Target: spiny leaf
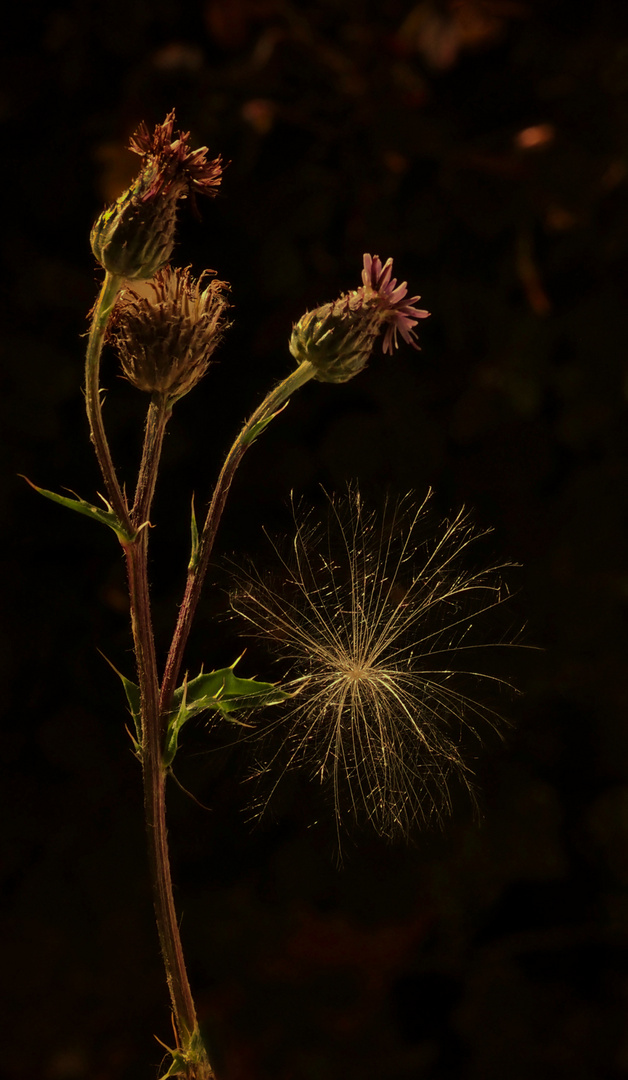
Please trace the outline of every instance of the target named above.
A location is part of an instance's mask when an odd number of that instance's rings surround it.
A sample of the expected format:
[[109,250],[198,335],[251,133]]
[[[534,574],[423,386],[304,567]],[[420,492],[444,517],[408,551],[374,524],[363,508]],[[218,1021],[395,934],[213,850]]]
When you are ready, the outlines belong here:
[[197,1028],[192,1034],[186,1049],[179,1047],[175,1049],[169,1047],[156,1036],[156,1041],[171,1055],[172,1061],[166,1073],[161,1076],[159,1080],[167,1080],[172,1077],[208,1075],[207,1058],[204,1045]]
[[141,722],[141,698],[140,689],[138,685],[130,680],[120,672],[110,660],[101,651],[101,654],[105,660],[122,681],[129,706],[134,725],[136,736],[134,740],[135,752],[139,758],[141,752],[142,735]]
[[[215,708],[226,714],[241,708],[264,704],[275,704],[291,696],[272,683],[237,677],[234,672],[236,661],[231,666],[208,673],[201,672],[195,679],[186,682],[174,692],[173,701],[175,706],[184,704],[187,714],[186,719],[209,708]],[[264,700],[257,702],[249,701],[251,697],[257,697]]]
[[178,1077],[185,1075],[189,1072],[187,1068],[188,1061],[187,1055],[180,1049],[172,1049],[168,1047],[158,1039],[157,1041],[166,1049],[171,1056],[172,1060],[167,1072],[160,1077],[160,1080],[169,1080],[169,1078]]
[[232,723],[249,726],[232,715],[238,710],[245,708],[257,708],[278,703],[292,696],[273,684],[236,676],[234,670],[239,658],[231,666],[208,673],[202,673],[190,681],[186,680],[173,694],[173,706],[169,720],[164,757],[164,765],[171,765],[178,748],[178,737],[183,724],[189,719],[211,709],[218,712]]
[[37,492],[50,500],[106,525],[114,531],[121,542],[125,544],[132,543],[138,533],[130,533],[123,525],[107,501],[103,499],[107,509],[103,510],[78,497],[74,498],[63,496],[33,484],[24,474],[18,474]]

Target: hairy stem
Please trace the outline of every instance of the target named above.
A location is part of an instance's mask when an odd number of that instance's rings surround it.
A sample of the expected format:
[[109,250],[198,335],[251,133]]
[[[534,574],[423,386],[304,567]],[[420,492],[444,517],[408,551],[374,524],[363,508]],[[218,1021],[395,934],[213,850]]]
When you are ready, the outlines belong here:
[[168,398],[163,395],[155,394],[152,399],[147,412],[143,450],[133,508],[131,514],[132,523],[137,529],[148,520],[157,478],[158,469],[166,426],[172,414],[172,406]]
[[148,530],[142,530],[132,544],[125,548],[128,569],[132,622],[141,695],[142,737],[141,751],[143,772],[145,817],[150,868],[156,921],[181,1051],[186,1061],[190,1080],[209,1080],[213,1075],[199,1034],[196,1013],[185,965],[173,894],[167,836],[165,794],[166,770],[163,765],[163,745],[160,730],[158,683],[147,575]]
[[167,771],[163,764],[163,742],[165,721],[160,718],[159,686],[148,581],[148,555],[149,529],[140,527],[148,520],[155,488],[165,429],[171,414],[171,403],[161,395],[156,395],[151,402],[147,414],[143,450],[131,520],[139,530],[134,541],[125,548],[128,572],[132,625],[141,698],[142,752],[145,820],[155,916],[181,1053],[188,1080],[211,1080],[213,1074],[199,1033],[195,1007],[187,974],[174,901],[167,834],[165,790]]
[[159,732],[158,681],[150,612],[146,562],[147,537],[146,530],[142,530],[135,542],[126,549],[133,632],[141,697],[142,729],[142,757],[147,835],[157,923],[176,1017],[184,1038],[195,1029],[195,1014],[183,961],[172,892],[165,822],[165,771],[162,765],[162,746]]
[[198,550],[189,567],[185,591],[167,661],[161,691],[161,703],[162,715],[167,712],[178,678],[185,648],[207,570],[217,531],[232,481],[238,466],[247,449],[263,428],[288,400],[292,393],[314,376],[315,370],[309,361],[305,361],[267,395],[262,403],[245,424],[228,453],[218,478],[213,494],[199,542]]
[[86,409],[90,427],[91,439],[94,446],[110,503],[120,522],[130,533],[131,527],[127,505],[116,476],[103,423],[99,380],[100,374],[100,359],[107,325],[118,293],[122,286],[122,278],[107,272],[93,312],[86,353],[85,378],[85,391]]

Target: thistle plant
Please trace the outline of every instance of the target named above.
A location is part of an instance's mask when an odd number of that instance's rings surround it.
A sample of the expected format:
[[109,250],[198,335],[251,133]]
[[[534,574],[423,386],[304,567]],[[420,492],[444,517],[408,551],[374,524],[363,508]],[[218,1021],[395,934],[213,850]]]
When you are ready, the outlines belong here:
[[[416,324],[428,315],[392,276],[392,261],[365,254],[359,287],[303,315],[293,328],[289,348],[297,364],[246,419],[219,471],[202,524],[192,515],[187,579],[163,670],[158,667],[148,573],[151,514],[165,430],[177,402],[205,376],[230,324],[229,286],[208,269],[198,278],[172,264],[178,208],[182,200],[215,195],[222,178],[221,158],[210,158],[208,148],[191,149],[189,133],[175,132],[174,112],[151,133],[143,123],[129,145],[142,161],[138,176],[114,204],[103,211],[92,229],[90,245],[105,275],[91,317],[85,364],[85,401],[90,434],[103,482],[102,505],[36,488],[48,498],[112,529],[120,543],[127,569],[135,672],[120,675],[131,715],[133,747],[142,771],[147,842],[155,912],[177,1038],[165,1076],[210,1080],[215,1074],[200,1032],[184,958],[173,894],[166,825],[166,785],[186,721],[205,713],[226,724],[259,720],[259,731],[280,730],[291,765],[304,757],[322,778],[331,777],[338,821],[344,799],[387,837],[402,832],[449,804],[448,785],[452,772],[470,782],[459,744],[459,729],[495,719],[479,698],[463,696],[456,686],[452,654],[467,656],[474,647],[476,619],[503,597],[498,567],[470,573],[461,560],[475,533],[463,513],[425,537],[425,502],[415,510],[389,508],[381,525],[365,511],[356,488],[352,491],[347,518],[339,502],[331,502],[340,547],[337,555],[310,522],[298,523],[291,564],[284,563],[281,593],[260,574],[237,581],[232,604],[258,633],[280,644],[292,663],[283,680],[271,683],[245,677],[236,665],[190,673],[184,668],[184,655],[231,482],[246,452],[306,382],[344,383],[364,369],[378,341],[389,355],[402,340],[417,349]],[[148,395],[142,456],[135,484],[119,481],[103,420],[100,366],[104,343],[118,351],[122,374],[135,390]]]

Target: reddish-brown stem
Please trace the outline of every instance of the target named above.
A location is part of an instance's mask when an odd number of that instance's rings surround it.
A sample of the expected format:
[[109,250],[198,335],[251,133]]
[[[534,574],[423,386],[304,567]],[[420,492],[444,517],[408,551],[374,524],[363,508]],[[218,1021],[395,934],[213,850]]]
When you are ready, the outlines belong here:
[[132,618],[142,705],[143,735],[141,751],[144,779],[146,821],[158,927],[175,1009],[183,1027],[190,1033],[194,1028],[194,1011],[186,978],[177,977],[175,959],[180,952],[172,892],[169,879],[169,861],[166,842],[165,809],[164,800],[165,774],[161,764],[162,751],[158,723],[158,685],[155,655],[150,626],[148,587],[145,571],[146,543],[147,538],[145,533],[126,550]]
[[180,1036],[184,1045],[196,1028],[196,1015],[184,963],[172,891],[165,816],[165,787],[166,773],[162,765],[162,745],[159,730],[159,697],[156,661],[151,625],[150,605],[146,566],[147,533],[144,529],[134,543],[125,548],[128,572],[132,623],[141,695],[142,727],[142,758],[147,836],[156,917],[169,986]]
[[166,664],[161,690],[161,715],[166,716],[177,682],[187,641],[207,570],[219,524],[234,475],[246,450],[265,426],[284,405],[294,391],[314,376],[315,370],[309,361],[304,361],[268,395],[246,423],[228,453],[218,479],[206,517],[197,552],[193,555],[188,572],[185,591]]
[[147,412],[142,456],[131,519],[134,526],[138,528],[147,522],[154,493],[165,430],[172,413],[172,405],[166,397],[156,394],[151,401]]
[[177,681],[185,648],[204,581],[215,538],[230,487],[237,468],[246,450],[245,446],[235,448],[235,443],[224,464],[214,491],[199,546],[197,561],[188,571],[185,591],[162,682],[161,703],[162,713],[167,712]]
[[166,771],[163,765],[163,743],[160,726],[159,705],[159,692],[147,573],[148,533],[143,529],[133,543],[125,547],[128,572],[132,623],[141,698],[142,736],[141,754],[143,774],[145,818],[156,921],[181,1050],[190,1058],[188,1076],[197,1080],[211,1080],[213,1074],[199,1037],[196,1013],[186,969],[174,901],[167,836],[165,795]]

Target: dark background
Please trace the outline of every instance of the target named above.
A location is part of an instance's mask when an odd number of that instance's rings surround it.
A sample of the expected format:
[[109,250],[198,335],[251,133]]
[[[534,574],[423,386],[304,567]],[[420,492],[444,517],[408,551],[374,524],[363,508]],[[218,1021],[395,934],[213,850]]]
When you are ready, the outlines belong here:
[[[388,847],[368,833],[348,843],[344,870],[334,864],[333,829],[315,790],[298,777],[269,820],[250,829],[245,748],[213,750],[202,724],[189,737],[179,776],[213,811],[205,812],[173,787],[170,820],[177,898],[199,1014],[224,1080],[339,1080],[620,1078],[628,1075],[628,828],[626,291],[628,283],[628,6],[622,3],[515,0],[337,0],[176,0],[38,3],[24,0],[5,26],[0,98],[2,133],[2,513],[3,668],[1,969],[4,977],[2,1072],[11,1080],[120,1080],[157,1075],[161,1048],[172,1036],[147,884],[138,767],[130,752],[120,687],[97,650],[132,675],[122,563],[112,536],[34,495],[15,474],[92,498],[100,485],[81,406],[83,335],[99,278],[87,242],[92,220],[131,178],[137,161],[123,149],[140,119],[156,124],[175,105],[180,126],[230,162],[218,200],[202,206],[202,224],[182,210],[177,260],[199,271],[210,265],[232,283],[235,323],[205,383],[175,410],[154,514],[153,581],[159,646],[167,645],[187,560],[189,499],[203,500],[239,421],[292,363],[286,348],[291,323],[306,309],[358,284],[363,251],[395,256],[395,271],[433,314],[419,326],[423,351],[375,357],[368,371],[346,387],[307,386],[244,461],[220,535],[219,557],[242,549],[263,560],[262,527],[283,528],[289,490],[317,499],[319,482],[334,491],[356,476],[370,498],[433,485],[441,512],[467,504],[482,527],[493,526],[492,553],[523,564],[513,572],[513,622],[528,619],[527,641],[543,648],[513,661],[522,696],[501,705],[513,725],[503,745],[490,735],[476,763],[483,819],[476,821],[463,798],[445,829],[416,836],[412,847]],[[108,360],[104,368],[109,429],[122,475],[133,476],[144,404]],[[230,623],[213,619],[227,607],[219,558],[189,656],[189,665],[230,663],[240,648]]]

